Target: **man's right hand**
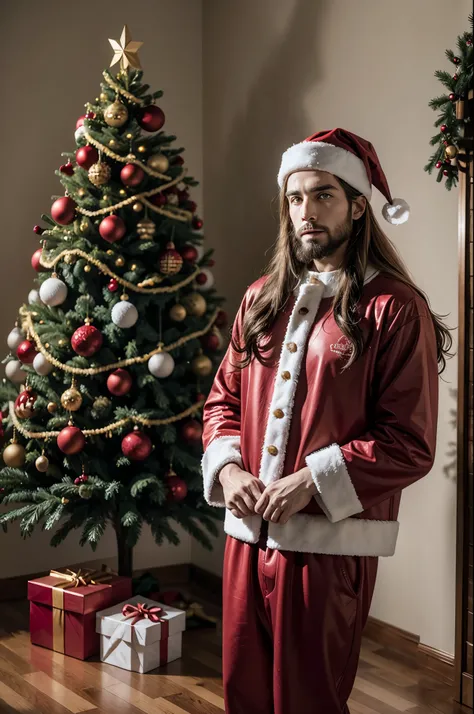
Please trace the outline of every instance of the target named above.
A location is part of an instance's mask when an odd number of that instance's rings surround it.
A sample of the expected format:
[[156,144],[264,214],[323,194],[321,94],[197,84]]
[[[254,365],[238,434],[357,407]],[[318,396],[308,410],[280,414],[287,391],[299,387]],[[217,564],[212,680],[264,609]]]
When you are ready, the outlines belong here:
[[262,481],[251,474],[242,469],[236,463],[229,463],[222,468],[219,474],[219,480],[222,486],[224,494],[225,505],[235,517],[240,518],[255,514],[254,507],[265,487]]

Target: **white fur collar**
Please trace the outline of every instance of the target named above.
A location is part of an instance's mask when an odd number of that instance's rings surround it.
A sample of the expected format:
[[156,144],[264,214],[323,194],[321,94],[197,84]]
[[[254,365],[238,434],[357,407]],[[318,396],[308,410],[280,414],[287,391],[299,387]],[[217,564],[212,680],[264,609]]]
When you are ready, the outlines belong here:
[[[301,279],[294,292],[297,293],[302,285],[311,284],[324,286],[322,298],[333,297],[336,295],[340,273],[340,269],[333,270],[333,271],[321,272],[305,269],[301,277]],[[366,284],[378,275],[379,271],[373,265],[368,265],[365,275],[364,284]]]

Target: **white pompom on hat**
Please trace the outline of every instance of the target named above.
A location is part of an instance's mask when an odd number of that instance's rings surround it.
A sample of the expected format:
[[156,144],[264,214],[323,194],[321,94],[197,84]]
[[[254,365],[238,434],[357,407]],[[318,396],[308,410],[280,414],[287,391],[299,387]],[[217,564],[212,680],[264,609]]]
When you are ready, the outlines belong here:
[[372,195],[372,186],[376,187],[383,195],[387,201],[382,210],[383,217],[390,223],[396,225],[407,222],[410,210],[406,201],[400,198],[392,199],[386,178],[375,150],[370,142],[344,129],[337,128],[332,130],[317,132],[303,141],[292,146],[283,153],[278,178],[280,189],[289,175],[300,170],[310,169],[326,171],[342,179],[370,200]]

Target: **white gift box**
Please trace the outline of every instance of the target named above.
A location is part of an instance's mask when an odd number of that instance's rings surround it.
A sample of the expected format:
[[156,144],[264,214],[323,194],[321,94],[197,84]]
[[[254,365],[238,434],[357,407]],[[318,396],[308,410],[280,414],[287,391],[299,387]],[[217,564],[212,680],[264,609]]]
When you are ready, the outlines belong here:
[[[100,635],[100,661],[126,669],[143,673],[179,658],[182,651],[182,634],[186,626],[186,615],[184,611],[146,598],[138,595],[107,609],[97,612],[96,617],[96,630]],[[126,619],[122,612],[123,606],[127,604],[136,605],[140,602],[148,607],[161,607],[164,611],[158,615],[167,622],[153,622],[147,618],[138,619],[133,626],[134,616]]]

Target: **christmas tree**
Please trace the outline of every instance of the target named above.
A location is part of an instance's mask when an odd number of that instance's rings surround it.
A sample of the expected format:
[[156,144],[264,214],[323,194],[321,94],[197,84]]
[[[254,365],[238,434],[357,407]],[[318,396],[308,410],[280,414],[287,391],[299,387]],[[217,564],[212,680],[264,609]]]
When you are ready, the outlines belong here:
[[46,227],[34,226],[42,244],[31,257],[39,285],[29,295],[8,338],[9,355],[4,359],[6,378],[0,388],[5,445],[0,476],[0,503],[10,506],[0,517],[5,531],[8,523],[19,519],[22,537],[29,536],[37,525],[53,531],[51,546],[59,545],[74,529],[82,529],[80,542],[95,549],[108,524],[116,531],[120,574],[131,575],[133,551],[144,523],[149,524],[156,543],[180,543],[173,523],[178,523],[207,548],[213,547],[208,534],[217,535],[216,510],[206,505],[202,495],[201,460],[201,410],[225,345],[219,328],[226,326],[226,316],[213,284],[211,250],[204,251],[202,225],[189,191],[198,184],[187,172],[175,137],[164,131],[165,114],[155,102],[163,95],[142,82],[143,73],[137,53],[142,43],[132,41],[125,26],[120,41],[110,40],[115,52],[111,66],[120,61],[120,71],[114,76],[109,68],[103,71],[100,96],[86,105],[87,113],[78,119],[75,133],[76,151],[61,154],[69,159],[56,171],[66,195],[53,197],[50,215],[41,215]]

